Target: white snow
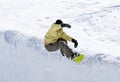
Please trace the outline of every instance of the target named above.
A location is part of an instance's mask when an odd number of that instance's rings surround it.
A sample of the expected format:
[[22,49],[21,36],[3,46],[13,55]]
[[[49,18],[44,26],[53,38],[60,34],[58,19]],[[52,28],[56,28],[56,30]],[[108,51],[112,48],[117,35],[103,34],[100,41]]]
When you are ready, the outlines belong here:
[[[120,82],[120,43],[120,0],[115,0],[113,1],[107,0],[54,0],[0,0],[0,82]],[[78,41],[79,45],[76,49],[73,47],[73,43],[69,43],[69,46],[75,51],[85,54],[85,59],[79,64],[77,64],[72,61],[61,55],[59,51],[53,52],[48,52],[44,47],[43,40],[45,34],[50,27],[50,25],[57,19],[62,19],[65,23],[69,23],[72,26],[71,29],[65,28],[64,29],[65,32],[74,38]]]

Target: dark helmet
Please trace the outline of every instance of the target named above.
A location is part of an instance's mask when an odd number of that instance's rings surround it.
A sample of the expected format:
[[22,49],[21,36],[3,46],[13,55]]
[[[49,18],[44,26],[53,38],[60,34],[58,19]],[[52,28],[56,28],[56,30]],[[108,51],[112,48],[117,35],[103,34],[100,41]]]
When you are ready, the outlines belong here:
[[62,20],[58,19],[59,20],[56,20],[55,24],[62,24],[63,23]]

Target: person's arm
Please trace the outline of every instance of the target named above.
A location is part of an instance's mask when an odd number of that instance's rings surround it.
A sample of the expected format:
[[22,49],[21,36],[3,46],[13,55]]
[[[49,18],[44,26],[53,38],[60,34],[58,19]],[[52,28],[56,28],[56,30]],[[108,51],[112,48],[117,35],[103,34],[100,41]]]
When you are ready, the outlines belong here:
[[67,41],[71,41],[72,43],[72,37],[71,37],[68,35],[61,29],[60,32],[61,35],[60,38],[65,39]]

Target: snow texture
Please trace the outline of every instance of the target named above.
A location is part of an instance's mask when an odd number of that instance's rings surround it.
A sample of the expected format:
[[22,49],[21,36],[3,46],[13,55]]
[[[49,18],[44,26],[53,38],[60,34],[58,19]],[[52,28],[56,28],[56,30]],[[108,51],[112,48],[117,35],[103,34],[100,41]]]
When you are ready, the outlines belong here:
[[[115,58],[109,55],[98,53],[100,54],[96,54],[93,56],[86,56],[84,60],[79,64],[74,63],[73,61],[69,60],[65,57],[62,57],[62,55],[60,55],[59,51],[55,52],[48,52],[44,49],[43,42],[42,40],[37,38],[33,37],[24,36],[24,35],[16,31],[6,31],[4,32],[0,32],[0,67],[0,81],[3,82],[67,82],[81,82],[79,81],[86,82],[107,82],[105,81],[112,82],[119,82],[120,80],[119,78],[120,74],[120,57],[117,57]],[[109,60],[107,60],[111,58],[113,59]]]
[[[108,0],[55,0],[0,0],[0,82],[120,82],[120,0],[116,0],[112,1]],[[72,26],[71,29],[66,28],[62,29],[69,35],[77,40],[79,44],[77,48],[73,48],[73,43],[68,42],[68,44],[73,50],[81,53],[85,55],[84,59],[79,65],[70,60],[60,54],[59,50],[54,52],[48,52],[44,47],[44,36],[50,27],[51,24],[57,20],[55,19],[62,19],[66,23],[70,24]]]

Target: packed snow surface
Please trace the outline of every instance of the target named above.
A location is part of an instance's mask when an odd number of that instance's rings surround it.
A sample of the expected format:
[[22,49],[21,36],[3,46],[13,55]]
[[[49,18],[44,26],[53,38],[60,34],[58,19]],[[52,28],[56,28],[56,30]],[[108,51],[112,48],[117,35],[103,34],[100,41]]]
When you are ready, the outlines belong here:
[[[0,82],[120,82],[120,0],[115,0],[114,1],[106,0],[51,0],[0,0]],[[84,59],[79,65],[70,60],[60,54],[59,50],[54,52],[48,52],[44,47],[44,36],[50,27],[50,25],[57,19],[62,19],[66,23],[70,24],[72,29],[64,28],[64,31],[69,35],[77,40],[79,44],[77,48],[72,47],[74,44],[69,42],[68,44],[73,50],[81,53],[85,55]]]

